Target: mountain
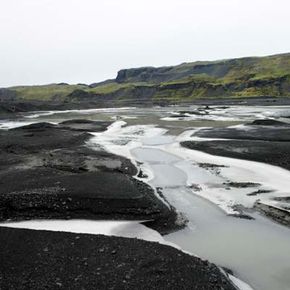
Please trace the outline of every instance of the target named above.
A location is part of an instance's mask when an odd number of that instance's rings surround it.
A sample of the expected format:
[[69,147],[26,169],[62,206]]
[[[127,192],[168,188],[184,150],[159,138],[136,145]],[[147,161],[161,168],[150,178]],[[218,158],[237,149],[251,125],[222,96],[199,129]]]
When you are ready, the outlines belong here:
[[290,97],[290,53],[262,57],[249,57],[225,60],[184,63],[176,66],[160,67],[145,67],[120,70],[115,79],[89,85],[84,84],[70,85],[64,83],[39,86],[24,86],[12,87],[0,90],[0,101],[6,100],[10,98],[26,101],[28,100],[71,103],[83,103],[94,102],[100,104],[110,103],[115,105],[122,104],[170,103],[189,102],[196,99],[213,98],[221,98],[262,97],[266,96],[279,97]]

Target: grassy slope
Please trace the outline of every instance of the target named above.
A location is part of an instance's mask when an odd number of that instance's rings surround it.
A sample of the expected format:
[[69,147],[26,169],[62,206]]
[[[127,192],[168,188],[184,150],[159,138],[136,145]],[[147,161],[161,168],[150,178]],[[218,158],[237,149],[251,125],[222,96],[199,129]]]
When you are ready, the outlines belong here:
[[46,100],[59,99],[63,99],[69,94],[73,92],[74,90],[79,89],[85,89],[86,87],[87,86],[77,85],[65,85],[49,84],[51,85],[31,86],[20,86],[8,88],[11,90],[16,91],[18,97],[19,97],[26,100]]
[[[181,89],[174,94],[171,88],[160,96],[168,95],[177,99],[181,98],[218,97],[216,96],[225,97],[231,96],[236,97],[263,96],[290,96],[290,54],[272,56],[257,58],[245,58],[232,60],[220,61],[216,62],[212,67],[211,75],[206,73],[196,74],[192,74],[184,78],[179,79],[162,83],[161,86],[165,87],[174,84],[184,84],[185,89]],[[174,70],[181,71],[189,70],[196,66],[196,62],[177,66]],[[220,67],[225,67],[226,74],[220,77],[218,72]],[[284,84],[287,84],[281,90],[281,78],[285,78]],[[195,83],[197,88],[191,91],[189,89]],[[212,63],[208,62],[197,64],[206,66]],[[218,92],[216,95],[213,91]],[[258,84],[260,80],[261,85]],[[234,90],[230,88],[235,88]]]
[[105,95],[115,93],[121,90],[125,90],[129,98],[135,97],[132,92],[137,88],[150,87],[156,87],[157,90],[152,99],[170,99],[174,100],[189,99],[207,97],[219,97],[270,96],[290,96],[290,54],[279,55],[256,58],[245,58],[212,62],[202,62],[186,63],[166,69],[162,68],[158,71],[159,75],[163,75],[168,74],[168,80],[160,82],[154,81],[154,75],[150,76],[150,80],[145,82],[139,79],[139,75],[131,75],[120,83],[114,81],[91,88],[84,85],[75,85],[55,84],[40,86],[29,86],[13,87],[9,89],[17,92],[18,97],[28,100],[48,100],[57,99],[61,100],[77,89],[92,93]]

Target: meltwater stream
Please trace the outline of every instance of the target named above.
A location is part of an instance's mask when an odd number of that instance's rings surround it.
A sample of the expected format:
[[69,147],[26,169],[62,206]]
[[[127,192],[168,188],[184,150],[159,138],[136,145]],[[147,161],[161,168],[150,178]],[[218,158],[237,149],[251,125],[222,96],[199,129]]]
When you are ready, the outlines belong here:
[[145,163],[154,172],[154,178],[149,182],[154,186],[163,187],[163,193],[169,202],[177,208],[177,210],[185,214],[189,221],[188,227],[181,231],[166,236],[165,239],[178,245],[183,249],[219,265],[233,270],[236,275],[257,290],[290,290],[290,230],[256,214],[254,220],[241,219],[228,216],[216,206],[204,199],[194,194],[186,185],[187,177],[186,173],[176,166],[179,162],[186,162],[180,158],[151,145],[134,149],[130,152],[137,160]]
[[[149,183],[163,188],[163,193],[168,201],[187,217],[189,221],[188,225],[185,229],[166,236],[165,239],[176,244],[185,250],[219,265],[231,269],[238,277],[247,282],[256,290],[290,290],[290,229],[279,225],[257,214],[251,214],[256,220],[241,219],[228,216],[216,205],[197,195],[187,186],[188,173],[185,169],[191,167],[190,173],[192,178],[199,178],[196,183],[200,183],[207,178],[197,166],[193,167],[190,163],[196,161],[183,158],[182,151],[177,157],[173,151],[166,151],[164,144],[170,145],[176,142],[175,137],[163,134],[167,129],[172,134],[177,135],[191,128],[213,126],[230,126],[251,121],[256,118],[277,117],[290,116],[290,107],[248,107],[236,106],[227,108],[212,108],[208,115],[193,115],[183,120],[172,118],[171,112],[190,108],[154,108],[150,109],[142,108],[104,109],[39,113],[26,116],[21,122],[0,122],[0,129],[6,129],[34,122],[44,121],[57,123],[67,119],[76,118],[83,118],[95,120],[116,120],[116,115],[127,121],[127,127],[123,127],[117,122],[106,132],[94,134],[96,139],[92,138],[91,146],[102,145],[105,150],[137,160],[144,162],[144,167],[149,169],[154,177]],[[91,227],[88,221],[77,222],[73,221],[71,225],[71,231],[96,232],[95,222]],[[134,225],[124,235],[146,237],[149,233],[143,228],[137,230]],[[109,234],[115,234],[115,228],[120,235],[120,225],[114,226],[114,230],[108,228],[107,222],[105,226]],[[279,177],[280,173],[275,171],[273,178]],[[136,235],[139,231],[143,235]],[[151,124],[157,124],[160,128]],[[243,171],[237,171],[242,175]],[[154,233],[154,239],[158,238]],[[261,167],[259,172],[265,168]],[[39,227],[43,225],[32,225]],[[67,228],[67,223],[63,226]]]

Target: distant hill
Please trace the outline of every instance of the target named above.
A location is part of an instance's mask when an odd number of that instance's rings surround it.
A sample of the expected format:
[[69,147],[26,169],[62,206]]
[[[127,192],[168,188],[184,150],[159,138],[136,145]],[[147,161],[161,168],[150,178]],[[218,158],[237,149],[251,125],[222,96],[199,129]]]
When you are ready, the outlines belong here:
[[206,62],[199,62],[185,63],[175,66],[162,67],[158,68],[152,67],[148,67],[125,69],[118,72],[116,79],[88,85],[84,84],[70,85],[64,83],[39,86],[26,86],[12,87],[2,91],[0,94],[0,101],[8,98],[4,91],[12,98],[16,98],[20,100],[54,101],[69,102],[112,102],[112,104],[129,103],[150,103],[167,102],[171,103],[191,101],[195,99],[210,98],[230,98],[270,96],[277,97],[290,97],[290,53],[263,57],[252,57]]

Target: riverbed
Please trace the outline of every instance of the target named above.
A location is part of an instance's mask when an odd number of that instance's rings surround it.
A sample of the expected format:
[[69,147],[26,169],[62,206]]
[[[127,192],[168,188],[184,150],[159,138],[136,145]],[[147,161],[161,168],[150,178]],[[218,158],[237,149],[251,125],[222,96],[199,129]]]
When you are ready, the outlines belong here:
[[[281,194],[287,195],[287,191],[290,185],[290,172],[275,166],[248,161],[240,161],[236,159],[218,157],[180,147],[178,142],[190,138],[192,132],[200,128],[237,126],[261,118],[273,118],[288,122],[287,116],[290,111],[289,107],[240,107],[218,107],[211,109],[205,108],[198,114],[191,114],[192,110],[196,113],[197,107],[187,108],[176,107],[160,108],[135,108],[83,110],[51,112],[34,112],[21,116],[16,120],[6,120],[0,122],[0,128],[6,129],[30,123],[43,121],[55,123],[74,118],[85,118],[93,120],[112,120],[116,121],[104,133],[92,133],[92,138],[86,145],[92,147],[99,146],[110,152],[130,158],[143,172],[142,180],[161,190],[166,200],[178,210],[184,218],[188,219],[188,224],[185,229],[168,235],[163,238],[168,242],[175,244],[184,250],[205,259],[232,270],[234,274],[257,290],[290,290],[290,229],[278,224],[254,211],[251,207],[254,201],[253,197],[245,197],[248,189],[231,188],[230,190],[223,186],[223,182],[230,180],[236,182],[246,181],[255,183],[260,182],[264,187],[273,189]],[[245,212],[252,220],[234,216],[236,212],[233,206],[237,199],[250,209]],[[210,163],[221,166],[216,171],[203,168],[198,164]],[[129,228],[134,232],[134,226]]]

